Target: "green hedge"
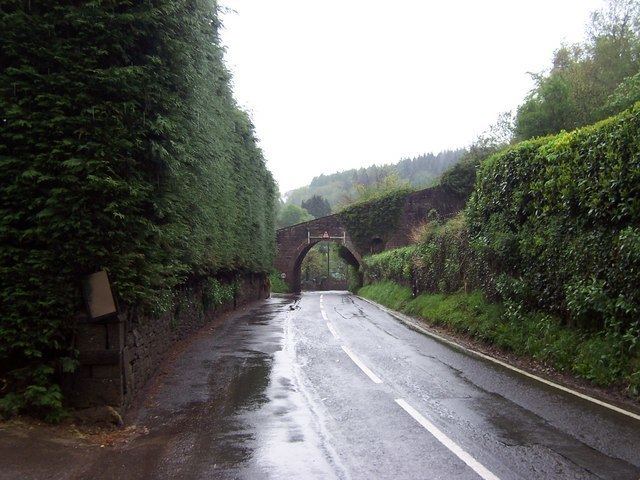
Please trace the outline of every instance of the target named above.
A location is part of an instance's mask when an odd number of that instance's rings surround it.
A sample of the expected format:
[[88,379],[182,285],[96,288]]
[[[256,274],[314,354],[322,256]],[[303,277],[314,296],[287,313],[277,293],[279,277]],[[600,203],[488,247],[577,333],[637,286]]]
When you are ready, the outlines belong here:
[[269,277],[270,283],[270,289],[272,293],[290,293],[289,287],[286,283],[282,278],[280,273],[276,271],[270,273]]
[[425,226],[420,236],[420,240],[416,247],[416,253],[414,259],[414,271],[416,287],[419,291],[449,293],[477,288],[484,286],[484,281],[488,276],[483,262],[470,244],[469,233],[465,215],[462,213],[445,223],[433,222]]
[[502,297],[556,313],[581,326],[602,329],[628,337],[628,348],[636,347],[640,330],[640,211],[640,103],[635,108],[590,127],[548,138],[521,143],[502,154],[495,155],[482,164],[474,192],[467,209],[471,239],[494,273],[501,274],[496,280],[496,288]]
[[464,214],[462,213],[447,222],[431,221],[415,232],[417,243],[406,247],[386,251],[379,254],[364,257],[363,262],[367,280],[373,282],[390,280],[405,285],[411,285],[415,291],[435,293],[450,293],[484,287],[490,288],[491,284],[488,280],[492,278],[479,254],[472,246],[470,242],[468,226]]
[[406,283],[411,281],[413,277],[413,258],[416,247],[412,246],[390,250],[385,251],[379,254],[364,257],[363,260],[368,282],[375,282],[390,279],[394,280],[400,283]]
[[584,360],[585,351],[576,350],[575,357],[582,376],[602,382],[626,381],[638,395],[640,387],[640,191],[640,103],[633,109],[590,127],[552,137],[523,142],[484,161],[478,171],[475,189],[464,213],[446,223],[430,222],[417,234],[419,241],[415,246],[364,258],[366,277],[378,281],[390,281],[413,286],[413,293],[446,294],[481,290],[486,297],[503,305],[509,318],[507,335],[531,335],[529,319],[538,314],[555,329],[562,323],[590,336],[590,341],[581,345],[592,350],[589,360]]
[[120,301],[161,311],[171,307],[172,289],[192,276],[212,276],[240,271],[269,271],[274,254],[273,211],[276,188],[256,143],[249,118],[234,103],[218,37],[217,4],[206,0],[157,0],[153,2],[69,2],[6,0],[0,10],[0,109],[3,113],[0,134],[0,367],[0,386],[22,393],[26,403],[46,411],[59,403],[59,389],[51,384],[55,373],[73,368],[72,316],[81,307],[80,276],[100,268],[107,268]]

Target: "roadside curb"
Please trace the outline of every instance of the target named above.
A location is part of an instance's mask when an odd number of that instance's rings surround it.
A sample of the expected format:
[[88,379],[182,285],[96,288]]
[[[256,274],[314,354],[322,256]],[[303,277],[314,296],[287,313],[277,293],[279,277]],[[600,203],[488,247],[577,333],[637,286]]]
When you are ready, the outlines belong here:
[[410,328],[430,337],[455,349],[480,359],[486,360],[551,387],[578,397],[584,400],[640,421],[640,414],[629,411],[617,406],[582,393],[562,385],[533,374],[489,355],[468,348],[433,332],[422,326],[417,319],[400,312],[395,311],[373,301],[357,295],[354,296],[386,312]]

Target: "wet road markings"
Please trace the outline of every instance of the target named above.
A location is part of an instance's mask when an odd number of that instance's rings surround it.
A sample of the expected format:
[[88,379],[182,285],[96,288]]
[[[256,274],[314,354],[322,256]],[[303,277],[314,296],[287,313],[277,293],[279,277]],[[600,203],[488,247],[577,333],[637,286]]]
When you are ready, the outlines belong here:
[[458,445],[404,400],[399,398],[394,401],[441,443],[472,469],[481,477],[485,480],[501,480],[466,452]]
[[351,352],[349,348],[343,345],[342,348],[345,352],[358,367],[371,379],[374,383],[379,384],[383,383],[381,379],[370,370],[353,352]]
[[339,336],[332,325],[330,324],[332,323],[327,322],[327,326],[329,330],[336,339],[340,338],[339,337]]
[[332,326],[322,305],[322,294],[320,297],[320,301],[321,303],[320,308],[321,314],[323,318],[327,323],[327,326],[333,336],[338,340],[339,336],[333,326]]
[[523,370],[519,368],[495,358],[475,350],[471,349],[428,330],[415,322],[411,317],[395,311],[363,297],[357,297],[360,299],[387,313],[409,327],[456,349],[481,358],[539,382],[562,391],[621,414],[640,421],[640,415],[582,393]]

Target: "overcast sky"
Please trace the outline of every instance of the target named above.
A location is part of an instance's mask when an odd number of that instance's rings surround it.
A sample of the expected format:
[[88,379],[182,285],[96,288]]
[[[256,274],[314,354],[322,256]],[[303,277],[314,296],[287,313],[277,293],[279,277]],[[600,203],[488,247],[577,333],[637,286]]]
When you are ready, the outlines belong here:
[[603,0],[393,0],[221,0],[230,11],[224,14],[222,38],[227,48],[226,61],[233,74],[234,93],[240,105],[251,114],[265,156],[282,192],[307,184],[315,175],[379,163],[392,163],[409,156],[466,146],[504,111],[515,109],[534,84],[527,72],[538,72],[548,67],[554,50],[564,41],[581,41],[590,11],[604,6]]

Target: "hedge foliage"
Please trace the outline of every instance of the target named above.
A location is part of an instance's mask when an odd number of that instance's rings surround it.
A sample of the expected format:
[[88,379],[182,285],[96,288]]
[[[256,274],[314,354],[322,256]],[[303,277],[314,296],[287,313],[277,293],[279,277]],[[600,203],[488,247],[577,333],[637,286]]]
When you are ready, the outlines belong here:
[[289,287],[286,283],[281,277],[280,272],[274,271],[269,274],[270,286],[270,291],[273,293],[290,293]]
[[602,372],[597,375],[583,365],[582,376],[601,379],[607,376],[612,381],[622,379],[638,391],[640,387],[640,258],[640,103],[633,108],[595,125],[572,132],[522,143],[488,158],[479,169],[474,191],[464,213],[444,224],[432,221],[419,232],[420,241],[412,247],[365,258],[366,276],[377,281],[390,280],[413,287],[413,293],[448,294],[479,289],[489,298],[504,304],[511,328],[517,328],[517,320],[538,311],[546,320],[552,317],[591,336],[594,353]]
[[584,327],[605,329],[638,338],[640,334],[640,193],[640,103],[635,108],[592,126],[549,138],[524,142],[484,162],[478,174],[478,182],[467,209],[471,239],[493,271],[503,274],[497,285],[502,296],[515,299],[531,307],[552,311]]
[[487,269],[483,259],[470,243],[469,231],[464,212],[445,222],[435,220],[423,225],[416,233],[417,243],[406,247],[386,251],[379,254],[364,257],[363,262],[367,282],[393,281],[406,286],[411,286],[414,292],[449,293],[483,287],[490,290],[493,282],[487,280],[494,278]]
[[0,318],[0,379],[27,398],[36,387],[55,397],[56,389],[51,382],[53,373],[73,366],[71,317],[80,307],[80,277],[85,274],[105,267],[121,302],[162,310],[171,306],[172,288],[193,276],[227,275],[242,270],[268,272],[274,255],[273,212],[276,188],[255,141],[252,124],[233,100],[218,35],[217,4],[212,0],[155,0],[148,2],[96,0],[90,2],[5,0],[0,8],[0,106],[2,126],[0,133]]
[[412,245],[406,247],[388,250],[378,254],[364,257],[363,260],[366,266],[367,282],[374,282],[386,279],[393,279],[401,283],[409,282],[412,280],[414,267],[413,262],[416,247]]
[[467,291],[470,289],[485,286],[484,281],[487,277],[486,269],[482,260],[471,246],[465,215],[462,213],[445,223],[433,222],[425,226],[420,236],[420,241],[416,247],[415,266],[415,282],[417,290],[431,292],[452,293],[461,290]]

